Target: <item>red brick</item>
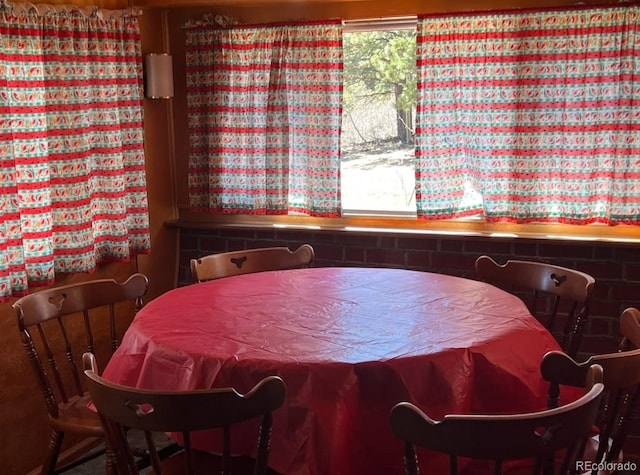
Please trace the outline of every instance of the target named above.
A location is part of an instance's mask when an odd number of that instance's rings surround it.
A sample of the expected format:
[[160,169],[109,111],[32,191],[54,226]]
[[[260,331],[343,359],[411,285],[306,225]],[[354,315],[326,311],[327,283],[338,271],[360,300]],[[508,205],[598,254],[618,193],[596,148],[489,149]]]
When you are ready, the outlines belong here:
[[589,313],[594,316],[612,317],[616,317],[620,314],[619,303],[616,301],[612,301],[609,299],[604,299],[596,298],[592,296],[590,303]]
[[367,264],[387,264],[405,266],[405,255],[404,251],[380,249],[367,249],[365,255]]
[[336,244],[336,234],[332,232],[322,232],[312,233],[310,232],[307,238],[308,242],[312,244],[315,243],[319,243]]
[[184,233],[182,233],[180,237],[180,243],[181,251],[195,249],[199,249],[200,243],[198,237]]
[[625,266],[625,275],[628,281],[640,281],[640,265],[630,264],[629,264]]
[[[227,250],[228,241],[220,238],[201,238],[199,245],[199,249],[205,253],[224,252]],[[244,243],[245,242],[241,243],[242,247],[238,247],[237,249],[244,249]]]
[[243,240],[248,240],[255,239],[255,230],[231,229],[227,229],[229,230],[224,230],[224,234],[226,239],[233,238]]
[[611,288],[612,282],[610,281],[608,282],[600,280],[602,281],[596,281],[593,291],[592,298],[603,299],[609,299],[611,295]]
[[396,238],[392,237],[385,236],[381,236],[378,244],[380,248],[389,249],[393,249],[398,247],[397,244]]
[[268,247],[287,247],[292,250],[294,250],[302,244],[302,242],[293,242],[287,241],[280,239],[274,240],[263,240],[251,241],[247,242],[247,248],[252,249]]
[[600,279],[619,279],[622,277],[623,267],[622,263],[614,262],[590,261],[579,261],[576,266],[577,269],[594,277],[597,281]]
[[594,249],[594,258],[598,260],[609,260],[613,258],[613,250],[611,247],[607,246],[595,246]]
[[632,247],[622,247],[616,248],[616,259],[623,262],[640,262],[640,250],[636,249],[638,248],[634,246]]
[[[275,237],[276,238],[277,238],[276,234],[271,230],[258,230],[254,232],[254,239],[268,241],[273,241]],[[288,239],[294,239],[295,241],[296,237],[294,236],[287,236]]]
[[363,263],[365,260],[365,253],[364,249],[358,248],[348,247],[350,248],[344,248],[344,262],[356,262]]
[[481,241],[465,241],[464,246],[465,252],[477,254],[479,256],[485,254],[490,256],[499,255],[512,255],[512,243],[504,241],[494,241],[490,239],[486,239]]
[[226,242],[227,246],[225,250],[228,251],[242,250],[247,248],[247,241],[245,240],[233,239],[227,239]]
[[584,246],[578,245],[563,245],[541,244],[539,247],[539,252],[541,256],[545,256],[565,258],[593,258],[593,246],[589,245]]
[[618,284],[613,284],[611,287],[611,298],[619,300],[627,300],[636,301],[640,303],[640,284],[627,284],[622,283]]
[[369,235],[349,234],[337,234],[336,237],[336,245],[354,246],[358,247],[373,248],[378,248],[378,237]]
[[588,330],[591,335],[598,336],[596,335],[605,336],[613,336],[612,329],[613,323],[612,319],[595,317],[593,315],[588,319],[587,326]]
[[448,252],[457,252],[462,253],[464,246],[464,242],[460,240],[442,240],[440,243],[440,250]]
[[580,343],[580,353],[589,355],[594,354],[609,353],[617,351],[618,342],[618,338],[613,337],[593,336],[585,334]]
[[407,266],[411,268],[417,268],[423,270],[430,270],[432,267],[431,261],[431,257],[433,253],[429,251],[412,251],[406,253],[406,258]]
[[[292,229],[286,228],[277,228],[276,234],[278,238],[300,242],[307,242],[314,237],[318,233],[314,233],[307,230]],[[266,229],[265,232],[269,232]]]
[[422,238],[424,237],[416,238],[406,238],[397,238],[397,244],[398,248],[402,249],[411,250],[434,250],[438,249],[438,245],[439,241],[436,239]]
[[323,244],[314,245],[315,257],[318,260],[329,260],[336,261],[340,264],[343,260],[343,248],[338,246],[334,246]]
[[204,237],[212,238],[213,237],[219,237],[221,236],[220,231],[216,230],[208,230],[204,231],[196,230],[190,230],[185,232],[188,233],[197,238]]
[[526,242],[515,242],[513,246],[514,255],[521,259],[531,259],[535,258],[538,254],[538,245],[534,243]]
[[432,270],[440,272],[446,270],[459,270],[461,269],[470,273],[474,268],[475,261],[476,257],[472,255],[465,255],[453,253],[434,252],[432,256]]

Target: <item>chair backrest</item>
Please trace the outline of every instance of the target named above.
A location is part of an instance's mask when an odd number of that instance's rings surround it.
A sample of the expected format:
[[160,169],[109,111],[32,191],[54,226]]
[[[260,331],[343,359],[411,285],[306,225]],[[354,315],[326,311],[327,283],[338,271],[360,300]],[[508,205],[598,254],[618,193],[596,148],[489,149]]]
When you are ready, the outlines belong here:
[[[640,349],[614,353],[595,355],[584,362],[578,363],[562,352],[554,351],[548,353],[542,358],[541,371],[544,379],[550,382],[548,406],[552,408],[558,405],[561,385],[580,387],[584,384],[584,378],[590,366],[596,364],[602,367],[604,374],[603,381],[605,388],[599,415],[596,421],[599,431],[599,441],[605,440],[609,443],[598,443],[597,452],[593,461],[617,462],[630,429],[632,416],[640,407]],[[623,311],[623,317],[640,316],[636,309]]]
[[[147,432],[173,432],[182,433],[186,455],[186,466],[183,473],[194,474],[194,463],[190,440],[190,432],[222,427],[226,429],[223,444],[223,473],[229,473],[230,446],[228,428],[233,424],[253,419],[261,419],[258,437],[255,474],[266,474],[273,412],[284,403],[286,390],[283,380],[276,376],[266,377],[245,394],[240,394],[232,388],[226,388],[186,391],[162,391],[138,389],[115,384],[106,380],[98,375],[93,354],[86,353],[83,359],[91,399],[101,417],[109,443],[115,455],[119,473],[137,473],[125,433],[125,428],[138,429]],[[160,461],[154,446],[149,444],[151,462],[156,473],[160,473]]]
[[593,384],[585,395],[565,406],[533,413],[490,415],[447,415],[440,421],[433,420],[410,402],[402,402],[392,408],[390,416],[391,431],[404,442],[404,458],[407,475],[416,475],[419,470],[414,446],[419,446],[449,455],[450,474],[458,474],[458,460],[461,457],[494,461],[494,474],[502,473],[503,464],[508,461],[531,459],[531,474],[542,473],[543,468],[553,474],[555,467],[548,462],[557,454],[563,454],[563,460],[557,473],[567,474],[569,469],[573,469],[581,443],[589,434],[596,417],[603,387],[599,381],[602,377],[601,368],[594,365],[590,371]]
[[636,308],[630,307],[623,311],[620,317],[620,322],[619,322],[622,339],[619,347],[620,351],[624,351],[632,349],[640,348],[640,310]]
[[[119,344],[119,337],[135,312],[143,305],[143,300],[148,288],[148,280],[145,275],[137,273],[130,276],[123,284],[111,279],[101,279],[42,290],[18,299],[13,305],[17,318],[22,342],[36,375],[41,390],[44,396],[50,416],[57,417],[59,403],[84,394],[81,365],[75,363],[85,351],[96,352],[110,356]],[[104,334],[108,328],[108,336]]]
[[196,259],[190,261],[191,272],[193,281],[197,283],[229,276],[272,270],[302,268],[310,266],[314,258],[314,248],[308,244],[303,244],[294,251],[286,247],[274,247],[235,251],[213,254]]
[[[531,313],[543,323],[549,331],[553,333],[564,351],[572,357],[577,354],[583,331],[588,317],[589,303],[596,280],[586,273],[563,267],[540,262],[517,260],[509,260],[501,266],[488,256],[480,256],[475,263],[476,272],[479,278],[520,296],[527,303]],[[559,324],[564,320],[564,325]]]

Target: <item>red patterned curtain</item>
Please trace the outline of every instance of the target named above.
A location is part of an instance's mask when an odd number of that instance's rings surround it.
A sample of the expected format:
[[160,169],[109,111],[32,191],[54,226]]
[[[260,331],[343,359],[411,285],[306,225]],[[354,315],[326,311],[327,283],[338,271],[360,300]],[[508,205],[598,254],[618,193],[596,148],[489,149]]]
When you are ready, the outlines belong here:
[[260,214],[283,214],[295,212],[316,216],[338,216],[340,212],[340,140],[342,105],[342,24],[338,21],[289,25],[221,27],[202,21],[187,26],[187,84],[191,148],[189,159],[189,189],[192,208],[214,212]]
[[640,33],[637,5],[606,8],[583,8],[567,10],[506,12],[420,17],[418,28],[418,58],[417,169],[416,173],[418,216],[427,219],[445,219],[480,214],[488,221],[569,223],[640,224]]
[[128,261],[132,255],[149,252],[150,245],[143,144],[142,67],[137,13],[13,4],[0,2],[0,230],[0,299],[24,294],[31,285],[52,284],[57,272],[92,272],[101,261]]

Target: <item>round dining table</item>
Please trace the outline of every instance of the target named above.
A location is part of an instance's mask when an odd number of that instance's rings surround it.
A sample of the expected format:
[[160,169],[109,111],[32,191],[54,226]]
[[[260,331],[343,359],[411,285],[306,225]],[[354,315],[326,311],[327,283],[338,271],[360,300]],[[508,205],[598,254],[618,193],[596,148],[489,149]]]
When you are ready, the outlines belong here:
[[[433,273],[387,268],[320,267],[239,275],[176,288],[147,303],[136,316],[104,372],[105,378],[121,384],[150,389],[181,390],[231,386],[244,393],[266,375],[280,375],[287,386],[286,403],[274,413],[269,466],[285,475],[390,475],[403,473],[403,443],[392,435],[388,419],[391,408],[400,401],[411,401],[436,420],[448,413],[490,413],[523,412],[545,408],[547,385],[540,376],[539,365],[545,352],[560,349],[552,335],[531,315],[520,298],[481,281]],[[232,430],[232,451],[250,455],[255,448],[257,424],[244,423]],[[444,473],[448,458],[424,451],[418,454],[423,473]],[[196,447],[214,450],[220,447],[216,433],[202,433],[192,442]]]

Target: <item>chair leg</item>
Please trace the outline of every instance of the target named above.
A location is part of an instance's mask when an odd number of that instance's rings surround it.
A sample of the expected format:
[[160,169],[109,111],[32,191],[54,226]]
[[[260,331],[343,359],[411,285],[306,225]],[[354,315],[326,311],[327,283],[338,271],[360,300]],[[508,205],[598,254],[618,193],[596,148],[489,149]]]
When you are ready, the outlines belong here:
[[54,475],[56,472],[56,466],[62,443],[64,437],[64,433],[53,429],[50,438],[49,444],[44,462],[42,466],[41,473],[43,475]]
[[117,466],[114,452],[108,446],[105,450],[106,466],[106,475],[117,475]]

